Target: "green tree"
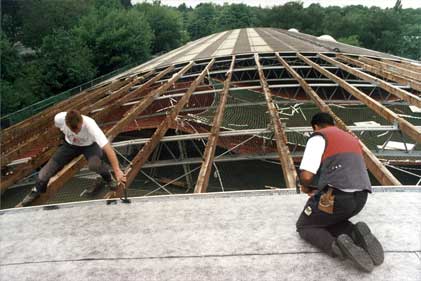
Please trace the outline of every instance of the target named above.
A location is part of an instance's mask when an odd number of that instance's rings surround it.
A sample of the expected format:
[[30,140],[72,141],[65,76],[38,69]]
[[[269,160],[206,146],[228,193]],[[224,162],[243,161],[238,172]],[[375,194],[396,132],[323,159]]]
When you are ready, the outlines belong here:
[[223,31],[227,30],[240,28],[251,27],[255,21],[255,15],[252,14],[250,9],[246,5],[242,4],[232,4],[230,5],[224,4],[220,13],[216,21],[216,31]]
[[1,50],[0,54],[1,58],[1,67],[0,76],[2,80],[13,81],[20,75],[20,71],[23,63],[16,50],[11,43],[5,33],[1,32],[1,37],[0,46]]
[[88,48],[81,40],[71,32],[60,29],[45,37],[42,44],[39,59],[39,63],[41,67],[41,71],[43,76],[43,82],[50,88],[51,94],[57,93],[65,89],[71,88],[84,82],[91,80],[96,75],[96,69],[92,62],[93,58],[92,52]]
[[40,47],[44,37],[51,33],[55,29],[63,29],[68,30],[75,26],[81,17],[88,12],[93,0],[67,0],[63,1],[51,0],[26,0],[20,2],[20,13],[22,21],[22,40],[24,45],[36,48]]
[[[184,3],[181,3],[177,8],[177,10],[181,13],[183,20],[183,26],[185,27],[187,26],[190,14],[193,12],[193,8],[189,7]],[[200,3],[199,5],[201,5]]]
[[405,25],[403,29],[402,35],[401,46],[398,55],[418,60],[421,60],[421,24],[413,24],[411,25]]
[[215,32],[216,28],[216,21],[218,14],[216,5],[209,3],[204,3],[198,5],[190,14],[187,25],[187,29],[192,39],[200,38],[211,34]]
[[151,29],[144,15],[140,12],[134,9],[126,10],[122,8],[109,10],[105,8],[101,9],[95,9],[81,19],[79,24],[74,30],[75,34],[87,45],[94,55],[93,62],[98,68],[100,74],[106,73],[131,63],[144,61],[150,57],[150,47],[152,42],[153,36]]
[[183,33],[183,21],[181,13],[174,9],[161,5],[159,1],[156,1],[151,4],[145,2],[141,4],[135,5],[135,9],[139,12],[143,13],[153,32],[154,38],[152,45],[152,53],[157,53],[169,51],[180,46],[186,36]]
[[20,7],[23,3],[16,0],[2,0],[0,5],[1,9],[1,31],[5,33],[11,42],[17,42],[21,34],[22,24],[22,19],[19,14]]
[[323,22],[323,33],[328,34],[336,38],[345,38],[353,36],[359,37],[364,27],[367,23],[367,19],[371,16],[367,15],[367,9],[362,6],[349,6],[344,8],[336,7],[330,7],[326,9],[326,15]]
[[398,53],[400,48],[400,39],[402,35],[402,29],[399,15],[391,10],[382,10],[379,8],[370,8],[370,17],[366,19],[366,23],[363,27],[359,36],[362,46],[383,52],[392,53]]
[[395,3],[394,8],[393,8],[396,12],[400,12],[402,9],[402,4],[401,0],[397,0]]
[[299,1],[294,1],[292,2],[288,2],[281,6],[274,6],[270,11],[267,17],[267,19],[272,27],[276,27],[286,29],[292,28],[296,28],[300,30],[302,29],[302,22],[301,18],[303,15],[303,2]]
[[303,11],[304,15],[302,18],[303,23],[302,24],[302,32],[318,36],[323,34],[323,27],[322,23],[325,16],[325,9],[318,4],[312,4]]
[[[30,86],[33,81],[32,77],[28,81],[25,76],[25,70],[24,63],[15,49],[7,37],[5,33],[0,33],[1,37],[0,43],[1,53],[0,51],[1,71],[0,83],[1,103],[1,116],[15,111],[36,101],[37,99],[32,92]],[[32,86],[39,85],[38,81]]]

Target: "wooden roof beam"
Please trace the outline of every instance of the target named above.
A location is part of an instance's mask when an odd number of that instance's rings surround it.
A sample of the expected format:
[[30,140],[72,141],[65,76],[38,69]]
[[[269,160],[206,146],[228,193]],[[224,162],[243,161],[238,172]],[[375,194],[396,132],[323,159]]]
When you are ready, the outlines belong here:
[[[113,112],[119,108],[125,103],[134,97],[145,92],[151,86],[174,69],[174,65],[168,67],[159,73],[151,79],[141,85],[135,90],[125,95],[119,97],[119,99],[114,101],[112,104],[110,104],[101,111],[93,113],[93,118],[96,120],[102,120],[109,115],[110,112]],[[100,106],[96,107],[94,108],[96,109],[100,107]],[[94,110],[93,108],[91,111]],[[98,121],[101,122],[103,121]]]
[[[154,150],[161,140],[165,135],[170,126],[174,123],[175,119],[180,112],[189,101],[190,98],[195,90],[202,82],[205,76],[213,65],[216,59],[212,59],[208,64],[202,71],[198,77],[193,82],[185,94],[170,111],[167,115],[165,119],[160,124],[150,139],[142,148],[134,158],[133,158],[131,166],[126,172],[127,181],[126,183],[126,187],[130,186],[133,181]],[[110,192],[106,194],[104,198],[106,199],[114,197],[121,197],[123,194],[123,189],[120,185],[116,192]]]
[[8,175],[2,177],[0,184],[1,194],[3,194],[8,188],[22,179],[32,174],[34,170],[49,160],[52,156],[55,151],[56,151],[57,147],[48,150],[42,153],[39,157],[31,159],[29,162],[23,165],[19,169]]
[[[303,89],[307,94],[314,102],[322,112],[328,113],[333,117],[335,121],[337,126],[343,130],[348,132],[356,137],[356,136],[346,125],[317,94],[299,74],[277,53],[276,55],[279,61],[285,68],[299,83]],[[380,161],[365,145],[360,139],[359,141],[362,146],[363,154],[367,167],[377,180],[383,185],[402,185],[393,175]]]
[[279,117],[278,112],[273,102],[272,98],[272,94],[270,90],[263,71],[260,61],[259,55],[255,52],[254,56],[259,75],[261,87],[262,87],[269,112],[274,129],[275,136],[277,145],[277,149],[285,181],[286,187],[289,188],[296,188],[296,184],[297,174],[287,143],[286,133],[283,128]]
[[[59,142],[60,138],[60,134],[59,130],[55,127],[52,120],[48,120],[49,125],[48,129],[38,134],[37,133],[36,128],[32,136],[17,144],[12,150],[8,151],[1,156],[0,164],[2,168],[15,159],[19,158],[25,153],[29,151],[35,146],[39,144],[43,144],[45,150],[52,146],[57,146]],[[80,111],[83,114],[88,114],[92,110],[101,107],[101,106],[118,98],[127,93],[129,89],[145,78],[143,77],[139,77],[111,94],[106,96],[93,104],[89,104],[83,107]],[[79,102],[79,103],[73,106],[77,107],[79,105],[84,105]],[[66,110],[62,109],[64,111]]]
[[195,187],[194,192],[197,193],[203,193],[207,191],[207,188],[211,171],[217,143],[219,137],[220,127],[222,123],[226,104],[228,97],[229,90],[235,63],[235,57],[233,55],[229,70],[226,74],[226,78],[224,82],[224,86],[223,90],[221,94],[221,99],[217,109],[214,117],[210,134],[205,150],[201,167]]
[[[144,75],[139,77],[132,82],[128,84],[122,88],[99,100],[93,104],[92,105],[88,105],[84,107],[80,110],[85,114],[89,114],[94,110],[100,108],[105,105],[109,104],[118,100],[122,97],[124,96],[128,96],[128,95],[132,96],[135,91],[129,92],[130,89],[137,84],[141,83],[147,79],[155,73],[155,69],[150,71]],[[146,81],[148,82],[152,80],[154,80],[153,79]]]
[[358,99],[365,104],[377,114],[392,123],[397,123],[402,132],[403,132],[416,142],[421,143],[421,132],[412,124],[403,118],[399,117],[396,113],[385,107],[375,100],[337,76],[312,61],[301,54],[297,53],[297,56],[325,76],[334,81],[343,88],[349,93]]
[[41,118],[45,118],[45,114],[50,110],[59,108],[63,108],[65,106],[69,103],[71,103],[80,98],[88,93],[96,92],[97,91],[102,88],[107,87],[111,84],[113,83],[111,82],[104,84],[97,88],[96,87],[92,87],[77,94],[65,100],[61,101],[30,117],[5,129],[4,128],[4,133],[6,132],[15,130],[15,129],[31,123],[35,120],[39,120]]
[[155,98],[161,95],[167,91],[171,87],[172,87],[177,80],[193,66],[194,62],[192,61],[171,77],[167,82],[158,88],[152,91],[143,98],[141,102],[132,107],[129,111],[127,111],[120,121],[111,128],[107,133],[110,141],[111,141],[131,122],[137,117],[137,115],[144,111],[148,106],[152,104]]
[[[152,91],[140,103],[135,105],[127,112],[123,118],[108,131],[106,133],[110,142],[131,122],[135,119],[137,115],[153,102],[155,96],[159,96],[169,88],[186,72],[190,69],[194,62],[190,62],[178,72],[168,81],[157,89]],[[43,204],[46,202],[57,193],[66,181],[67,181],[85,165],[86,165],[86,161],[82,155],[73,160],[68,164],[52,178],[50,180],[47,188],[47,192],[42,194],[39,198],[32,202],[32,205],[38,205]],[[21,206],[20,202],[17,207]]]
[[381,88],[393,95],[403,100],[408,102],[409,104],[414,105],[421,108],[421,98],[413,94],[399,88],[391,84],[373,76],[353,68],[335,60],[323,54],[318,55],[324,60],[359,78],[379,86]]
[[107,85],[107,86],[96,89],[92,91],[88,91],[85,95],[78,95],[78,99],[71,99],[71,101],[60,106],[54,106],[45,110],[39,114],[35,115],[37,118],[30,118],[18,124],[18,126],[5,129],[2,138],[2,145],[3,147],[8,145],[15,144],[22,141],[26,137],[32,135],[34,131],[42,130],[44,127],[53,126],[52,120],[53,116],[59,112],[74,108],[80,108],[87,104],[91,103],[99,98],[104,97],[109,90],[114,91],[131,82],[131,80],[126,80],[124,81],[119,81]]
[[398,75],[389,71],[379,68],[373,66],[362,62],[356,59],[351,58],[342,54],[335,54],[338,59],[347,63],[353,64],[357,66],[362,68],[367,71],[377,75],[386,79],[394,81],[402,85],[407,85],[413,89],[421,92],[421,83],[411,79],[404,77]]
[[[43,162],[38,160],[38,158],[44,159],[43,154],[47,153],[48,154],[55,150],[59,142],[58,134],[57,137],[54,142],[48,141],[45,142],[50,144],[43,149],[42,153],[33,158],[32,164],[28,164],[24,165],[18,169],[15,173],[15,175],[10,177],[5,178],[9,180],[4,181],[0,184],[1,190],[5,191],[8,187],[14,184],[24,177],[30,174],[32,170],[37,168],[46,162],[48,159]],[[100,122],[111,112],[112,112],[133,95],[141,93],[147,90],[150,86],[169,72],[175,67],[171,66],[166,69],[153,78],[149,80],[134,91],[124,96],[117,101],[113,103],[106,106],[101,114],[97,112],[92,117]],[[51,132],[42,137],[49,138],[55,133]],[[22,175],[19,177],[16,175]],[[146,77],[150,75],[144,76]],[[123,94],[126,92],[122,92]],[[58,130],[54,128],[53,129]]]
[[389,64],[400,67],[409,69],[412,71],[417,72],[421,72],[421,64],[419,64],[417,65],[406,61],[402,61],[402,60],[398,62],[393,60],[389,59],[382,58],[381,61],[382,61]]
[[360,56],[359,59],[363,62],[374,66],[379,67],[382,69],[385,69],[389,71],[399,75],[409,77],[407,78],[413,79],[417,81],[421,81],[421,72],[417,72],[404,68],[393,65],[390,64],[383,61],[380,61],[363,56]]

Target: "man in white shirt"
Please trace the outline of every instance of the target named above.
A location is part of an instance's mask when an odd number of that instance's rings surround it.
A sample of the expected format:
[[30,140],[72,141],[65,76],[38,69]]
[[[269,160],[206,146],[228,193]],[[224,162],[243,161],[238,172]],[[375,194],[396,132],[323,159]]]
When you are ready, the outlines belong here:
[[[375,265],[380,265],[384,259],[384,253],[381,244],[371,232],[367,224],[363,222],[353,223],[348,219],[359,213],[363,208],[366,202],[368,193],[371,193],[371,186],[364,160],[361,145],[358,139],[352,135],[336,127],[333,119],[329,114],[321,112],[314,115],[311,122],[314,132],[307,142],[300,168],[300,174],[301,190],[310,196],[296,224],[299,235],[305,240],[333,257],[347,258],[353,261],[355,266],[364,271],[371,272]],[[317,175],[318,180],[316,186],[312,184]]]
[[105,135],[94,120],[87,116],[81,115],[79,111],[75,110],[71,110],[68,112],[62,112],[55,115],[54,120],[55,126],[63,132],[65,139],[64,144],[60,146],[53,156],[48,162],[40,171],[37,178],[35,186],[22,202],[22,206],[27,206],[42,194],[46,192],[49,180],[68,163],[82,153],[87,160],[89,169],[101,175],[103,181],[111,190],[115,190],[117,186],[113,180],[112,176],[103,160],[103,153],[105,152],[114,172],[117,182],[125,182],[126,178],[124,174],[120,169],[118,160],[114,151]]

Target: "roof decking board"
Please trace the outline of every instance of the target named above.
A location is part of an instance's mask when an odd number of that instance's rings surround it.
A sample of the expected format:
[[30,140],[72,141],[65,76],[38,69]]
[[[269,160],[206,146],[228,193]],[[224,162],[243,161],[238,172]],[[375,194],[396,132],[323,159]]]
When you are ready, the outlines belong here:
[[211,57],[221,45],[222,44],[227,41],[227,38],[235,31],[231,30],[229,31],[228,31],[221,37],[217,40],[215,41],[204,50],[197,54],[196,59],[201,58],[207,57]]
[[220,46],[218,48],[212,55],[213,56],[218,56],[229,55],[234,53],[234,48],[238,39],[240,32],[240,30],[239,29],[232,31],[232,32],[227,38],[224,42],[222,42]]
[[195,58],[200,53],[204,51],[215,42],[216,42],[221,38],[227,33],[227,31],[225,32],[219,33],[215,36],[209,39],[205,42],[201,44],[196,46],[187,53],[182,56],[177,58],[174,62],[174,63],[178,63],[186,61],[189,61]]
[[280,46],[284,48],[285,51],[298,51],[295,47],[291,45],[280,39],[266,29],[263,29],[259,28],[258,30],[257,28],[257,32],[267,43],[267,44],[273,48],[276,46],[279,48]]
[[238,39],[234,47],[233,54],[250,53],[251,51],[249,40],[248,38],[246,29],[241,29],[240,32]]
[[255,29],[250,28],[246,28],[252,52],[273,52],[273,50],[266,42],[255,30]]

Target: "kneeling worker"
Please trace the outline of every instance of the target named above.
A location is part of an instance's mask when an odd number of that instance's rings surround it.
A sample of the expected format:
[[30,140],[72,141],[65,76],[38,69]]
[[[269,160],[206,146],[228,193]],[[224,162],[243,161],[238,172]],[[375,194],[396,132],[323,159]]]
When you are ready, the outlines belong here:
[[[371,186],[362,153],[362,149],[358,139],[350,134],[341,130],[335,126],[333,118],[328,113],[318,113],[313,116],[311,123],[314,131],[307,143],[300,167],[300,174],[301,190],[310,196],[296,224],[300,236],[329,255],[343,259],[348,258],[360,269],[367,272],[371,272],[374,266],[382,263],[384,259],[384,253],[381,244],[371,232],[366,223],[360,222],[354,224],[348,220],[360,212],[366,203],[368,193],[371,193]],[[310,187],[316,174],[319,176],[317,188]]]
[[75,110],[71,110],[68,112],[63,112],[56,114],[54,118],[55,126],[61,130],[65,136],[65,140],[64,144],[60,146],[53,156],[48,162],[40,171],[37,178],[35,186],[22,202],[22,206],[26,206],[39,197],[41,194],[46,192],[49,180],[60,170],[73,159],[82,154],[87,159],[89,169],[96,172],[101,175],[103,181],[111,190],[115,190],[117,185],[102,158],[104,151],[114,171],[117,182],[125,182],[126,178],[124,174],[120,169],[118,160],[114,151],[105,135],[94,120],[87,116],[81,115],[79,111]]

